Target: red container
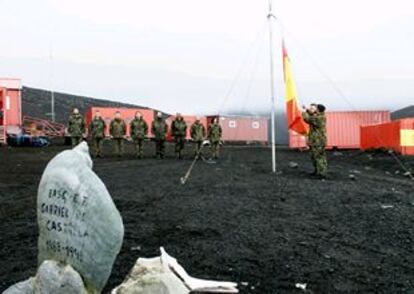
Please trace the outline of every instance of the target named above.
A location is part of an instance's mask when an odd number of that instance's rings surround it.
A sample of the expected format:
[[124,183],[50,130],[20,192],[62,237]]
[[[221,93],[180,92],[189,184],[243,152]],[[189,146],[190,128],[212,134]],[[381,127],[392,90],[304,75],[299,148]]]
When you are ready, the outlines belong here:
[[148,132],[148,136],[151,137],[151,130],[150,132],[151,125],[154,119],[154,110],[150,109],[130,108],[120,108],[98,107],[91,107],[85,115],[85,121],[88,127],[93,118],[96,111],[100,110],[101,117],[105,120],[106,124],[106,128],[105,132],[106,136],[109,136],[109,125],[112,119],[114,119],[116,111],[119,111],[121,115],[127,126],[127,136],[131,135],[130,134],[130,123],[134,118],[137,111],[141,112],[145,121],[147,122],[149,131]]
[[408,119],[402,119],[383,124],[361,127],[361,150],[385,148],[393,150],[404,155],[414,155],[414,118],[410,118]]
[[265,144],[269,143],[268,142],[268,119],[261,117],[239,116],[209,116],[207,119],[209,125],[213,120],[214,118],[218,118],[220,124],[222,128],[222,140],[225,142],[237,142],[252,143],[257,142]]
[[[182,115],[187,125],[187,128],[186,139],[189,140],[191,139],[190,129],[192,124],[197,120],[197,116],[187,115]],[[167,139],[168,141],[172,141],[173,140],[171,132],[171,126],[174,119],[175,121],[176,116],[174,115],[170,115],[166,120],[167,123],[169,127],[169,130],[167,135]],[[207,119],[206,117],[202,117],[200,116],[199,118],[201,123],[205,126],[207,133]]]
[[0,78],[0,125],[5,133],[13,134],[17,134],[21,132],[22,120],[21,95],[21,80],[12,78]]
[[[327,124],[327,148],[330,149],[334,148],[343,149],[359,149],[361,144],[360,137],[360,128],[361,126],[385,123],[390,121],[390,111],[342,111],[340,112],[326,112]],[[289,148],[307,148],[306,137],[298,134],[292,131],[289,131]]]

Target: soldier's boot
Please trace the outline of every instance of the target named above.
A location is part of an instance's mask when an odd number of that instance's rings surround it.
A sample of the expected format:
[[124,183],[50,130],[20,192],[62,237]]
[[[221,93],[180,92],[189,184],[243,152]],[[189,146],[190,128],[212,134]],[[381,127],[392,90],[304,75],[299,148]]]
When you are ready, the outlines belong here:
[[144,141],[140,140],[138,145],[139,149],[138,154],[138,158],[142,159],[143,157],[143,142]]
[[166,146],[165,145],[165,141],[162,141],[161,144],[161,151],[160,155],[161,159],[164,159],[165,157],[165,150]]
[[213,157],[214,159],[218,159],[219,152],[218,149],[218,144],[214,144],[213,147]]
[[104,140],[103,138],[99,140],[99,145],[98,143],[99,150],[98,157],[101,158],[102,158],[103,141]]
[[99,153],[99,148],[98,144],[99,144],[97,139],[94,139],[93,142],[94,153],[94,157],[97,158]]
[[319,158],[317,162],[317,173],[318,177],[322,179],[326,179],[327,175],[327,164],[326,159],[322,157],[323,158]]
[[117,156],[119,151],[118,150],[118,145],[116,141],[112,143],[114,143],[114,152],[115,156]]
[[94,139],[93,138],[91,144],[90,149],[93,150],[93,155],[91,151],[91,157],[97,157],[97,149],[96,140]]
[[134,144],[135,157],[138,158],[139,158],[139,146],[137,141],[135,141]]
[[71,142],[72,148],[76,147],[78,145],[77,142],[77,138],[75,137],[71,137]]
[[178,139],[176,139],[175,146],[175,153],[176,159],[179,159],[179,156],[180,148]]
[[202,142],[197,142],[196,145],[196,155],[201,156],[202,156]]
[[164,157],[163,142],[162,141],[158,141],[157,143],[158,149],[157,154],[157,158],[161,159],[165,158]]
[[119,139],[115,139],[115,143],[114,141],[115,147],[115,154],[117,157],[121,157],[121,148]]
[[159,152],[159,146],[157,141],[155,141],[155,156],[153,157],[158,158]]
[[119,142],[119,152],[120,150],[118,157],[122,157],[124,150],[124,143],[123,139],[120,139]]
[[136,147],[136,158],[141,159],[142,157],[142,146],[140,146],[139,143]]

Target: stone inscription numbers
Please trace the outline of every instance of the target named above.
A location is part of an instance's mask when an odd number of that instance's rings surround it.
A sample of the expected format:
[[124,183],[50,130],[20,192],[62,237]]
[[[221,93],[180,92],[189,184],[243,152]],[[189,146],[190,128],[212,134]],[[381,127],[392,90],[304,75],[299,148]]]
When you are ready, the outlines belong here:
[[46,249],[53,254],[76,260],[83,263],[83,252],[79,249],[79,245],[84,244],[85,240],[89,235],[87,228],[87,216],[86,209],[88,205],[88,195],[73,193],[63,188],[50,188],[46,197],[44,198],[40,205],[40,212],[44,220],[46,232],[50,232],[45,240]]

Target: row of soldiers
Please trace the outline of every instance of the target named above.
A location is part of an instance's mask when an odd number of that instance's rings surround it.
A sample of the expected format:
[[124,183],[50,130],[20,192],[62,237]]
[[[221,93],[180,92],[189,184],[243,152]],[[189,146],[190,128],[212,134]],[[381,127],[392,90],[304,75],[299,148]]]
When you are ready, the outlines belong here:
[[[199,155],[206,136],[209,141],[213,159],[217,159],[219,155],[219,145],[221,138],[222,130],[216,118],[208,127],[207,134],[205,128],[199,118],[190,126],[190,134],[192,139],[195,144],[195,156]],[[148,135],[148,125],[139,111],[137,111],[134,118],[130,123],[130,138],[134,141],[135,151],[136,158],[143,158],[143,144]],[[156,117],[151,126],[151,132],[154,138],[155,144],[155,152],[157,158],[164,158],[167,136],[169,128],[167,123],[163,117],[162,113],[158,112]],[[124,146],[124,140],[127,139],[127,126],[125,122],[122,118],[120,112],[116,112],[114,119],[110,122],[109,131],[112,141],[113,139],[115,153],[118,157],[122,157]],[[89,126],[89,131],[96,157],[102,157],[102,148],[105,137],[106,124],[99,111],[96,111],[92,120]],[[179,112],[171,125],[171,134],[175,142],[175,152],[178,159],[182,159],[185,146],[187,131],[187,124]],[[71,138],[72,146],[79,144],[83,139],[86,127],[84,120],[78,109],[75,108],[69,118],[68,125],[68,132]]]

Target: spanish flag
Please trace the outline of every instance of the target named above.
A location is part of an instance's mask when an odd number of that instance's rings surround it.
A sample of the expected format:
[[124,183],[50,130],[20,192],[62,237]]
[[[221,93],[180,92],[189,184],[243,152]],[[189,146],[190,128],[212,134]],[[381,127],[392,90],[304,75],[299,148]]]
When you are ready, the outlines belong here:
[[302,114],[299,107],[298,108],[296,87],[293,78],[290,62],[285,45],[283,40],[282,44],[283,58],[283,64],[284,74],[286,102],[287,113],[288,125],[288,129],[292,130],[300,134],[304,135],[308,134],[309,128],[308,123],[307,125],[303,119]]

